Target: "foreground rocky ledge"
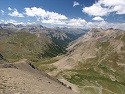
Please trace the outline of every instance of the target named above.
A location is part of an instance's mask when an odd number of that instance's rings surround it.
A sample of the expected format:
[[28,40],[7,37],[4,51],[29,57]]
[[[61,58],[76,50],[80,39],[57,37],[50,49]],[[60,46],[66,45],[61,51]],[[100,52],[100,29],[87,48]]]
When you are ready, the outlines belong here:
[[63,85],[55,79],[51,77],[44,73],[43,73],[36,69],[32,67],[31,66],[29,63],[21,62],[19,63],[7,65],[0,65],[0,94],[77,94],[70,89],[72,88],[67,88],[67,87]]

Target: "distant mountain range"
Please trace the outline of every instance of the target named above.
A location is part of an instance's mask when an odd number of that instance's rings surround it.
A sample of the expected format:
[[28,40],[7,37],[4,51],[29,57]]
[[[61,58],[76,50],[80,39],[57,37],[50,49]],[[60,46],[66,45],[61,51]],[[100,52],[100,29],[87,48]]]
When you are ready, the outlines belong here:
[[30,32],[34,32],[38,31],[41,32],[39,31],[44,32],[48,32],[57,31],[61,32],[64,31],[62,32],[75,33],[79,34],[87,31],[89,30],[85,29],[75,28],[59,27],[56,27],[50,28],[43,26],[39,24],[24,25],[20,24],[17,25],[10,23],[6,24],[0,24],[0,28],[9,30],[12,31],[10,30],[14,31],[15,29],[15,33],[17,31],[23,30],[21,31]]
[[70,28],[62,27],[64,28],[58,27],[52,28],[48,28],[39,24],[26,25],[26,26],[19,24],[20,25],[15,25],[11,23],[7,23],[9,24],[0,24],[0,28],[3,29],[10,30],[8,31],[22,32],[37,33],[43,33],[43,32],[49,37],[57,44],[63,47],[65,47],[69,44],[68,43],[78,38],[87,32],[88,32],[88,30],[76,28]]

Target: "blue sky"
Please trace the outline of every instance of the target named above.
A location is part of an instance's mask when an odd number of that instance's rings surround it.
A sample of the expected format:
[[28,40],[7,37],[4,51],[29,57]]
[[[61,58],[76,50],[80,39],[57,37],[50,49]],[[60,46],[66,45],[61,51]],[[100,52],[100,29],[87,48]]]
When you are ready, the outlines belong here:
[[116,28],[125,29],[125,0],[81,0],[2,0],[0,3],[0,23],[5,23],[24,24],[40,24],[51,27],[56,26],[74,27],[79,28],[92,28],[96,27],[111,28]]

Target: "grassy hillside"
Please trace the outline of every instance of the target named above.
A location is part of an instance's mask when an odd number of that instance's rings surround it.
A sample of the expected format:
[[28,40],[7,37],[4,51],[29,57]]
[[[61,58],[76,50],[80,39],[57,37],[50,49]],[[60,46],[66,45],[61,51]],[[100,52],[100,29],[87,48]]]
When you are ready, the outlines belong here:
[[19,60],[25,58],[25,59],[29,59],[33,61],[36,61],[42,58],[48,57],[52,57],[64,52],[66,51],[59,46],[53,42],[52,42],[50,38],[49,38],[43,33],[37,34],[33,34],[25,32],[14,32],[6,30],[2,30],[1,28],[0,33],[0,52],[7,61],[11,62]]

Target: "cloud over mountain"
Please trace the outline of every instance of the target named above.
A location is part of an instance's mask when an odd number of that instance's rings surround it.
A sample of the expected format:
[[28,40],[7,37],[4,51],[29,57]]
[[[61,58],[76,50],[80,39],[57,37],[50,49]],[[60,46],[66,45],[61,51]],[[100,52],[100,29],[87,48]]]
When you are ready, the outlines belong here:
[[72,19],[68,21],[68,25],[70,26],[81,27],[85,25],[87,22],[83,19],[79,18],[77,19]]

